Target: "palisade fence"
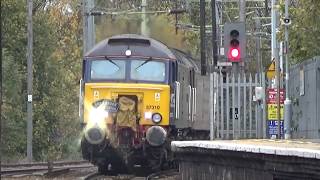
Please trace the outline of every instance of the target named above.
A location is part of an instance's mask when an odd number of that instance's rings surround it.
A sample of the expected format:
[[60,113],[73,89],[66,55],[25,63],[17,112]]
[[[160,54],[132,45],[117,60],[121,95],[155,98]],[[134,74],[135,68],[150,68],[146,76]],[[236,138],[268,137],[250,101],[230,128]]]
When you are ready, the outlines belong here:
[[265,91],[265,77],[264,73],[260,74],[245,74],[241,73],[237,74],[229,73],[223,75],[221,72],[215,74],[215,127],[215,138],[220,139],[238,139],[261,138],[266,138],[266,111],[263,104],[265,104],[265,98],[260,101],[255,101],[255,87],[261,86]]
[[289,86],[289,97],[292,102],[292,118],[291,120],[292,138],[301,138],[316,139],[320,139],[320,56],[317,56],[310,59],[306,60],[299,64],[294,65],[290,67]]

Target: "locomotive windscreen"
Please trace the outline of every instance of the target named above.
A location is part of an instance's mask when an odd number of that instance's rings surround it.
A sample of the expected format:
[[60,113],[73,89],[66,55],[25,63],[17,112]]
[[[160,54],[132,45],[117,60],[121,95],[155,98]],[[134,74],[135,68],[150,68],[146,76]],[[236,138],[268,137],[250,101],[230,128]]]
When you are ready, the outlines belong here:
[[130,75],[131,79],[136,80],[158,81],[162,81],[161,82],[165,80],[166,70],[165,63],[163,62],[154,61],[142,60],[133,60],[131,63],[131,70]]
[[88,75],[91,77],[89,79],[92,81],[105,81],[111,80],[122,81],[131,82],[129,81],[138,82],[136,81],[143,82],[168,83],[168,61],[161,61],[150,59],[152,58],[146,59],[118,59],[114,58],[110,59],[107,59],[97,59],[89,61],[89,71]]
[[94,60],[92,61],[91,62],[91,70],[90,75],[91,73],[91,79],[125,79],[125,61],[123,60],[111,61],[113,60]]

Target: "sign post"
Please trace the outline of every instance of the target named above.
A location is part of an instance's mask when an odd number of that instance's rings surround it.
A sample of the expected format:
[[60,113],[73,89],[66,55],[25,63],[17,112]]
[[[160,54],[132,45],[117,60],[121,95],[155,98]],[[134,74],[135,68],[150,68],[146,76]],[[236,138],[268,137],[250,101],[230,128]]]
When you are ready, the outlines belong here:
[[267,90],[268,95],[267,97],[268,117],[267,115],[268,123],[268,133],[270,137],[278,136],[278,119],[280,119],[280,136],[283,136],[284,134],[283,123],[284,125],[284,109],[285,93],[284,89],[280,89],[280,118],[278,118],[277,97],[278,93],[276,88],[271,88]]

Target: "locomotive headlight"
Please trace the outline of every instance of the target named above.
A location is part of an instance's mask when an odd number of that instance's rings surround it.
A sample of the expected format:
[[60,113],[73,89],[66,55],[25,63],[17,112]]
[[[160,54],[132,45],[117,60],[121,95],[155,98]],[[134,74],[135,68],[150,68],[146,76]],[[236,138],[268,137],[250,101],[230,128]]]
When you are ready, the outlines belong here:
[[89,115],[89,120],[84,132],[85,133],[84,135],[87,141],[91,144],[100,144],[106,138],[107,134],[106,128],[106,124],[105,120],[108,116],[108,112],[103,109],[105,108],[99,107],[97,108],[92,108]]
[[91,122],[95,124],[101,124],[99,123],[104,122],[105,118],[109,117],[108,116],[108,112],[106,111],[102,108],[93,108],[90,112],[90,117],[89,115],[90,121]]
[[154,113],[152,116],[152,121],[155,123],[160,123],[162,119],[162,117],[160,113]]
[[125,52],[126,57],[127,56],[131,56],[132,53],[130,49],[127,49]]
[[145,112],[145,119],[150,119],[148,120],[152,119],[152,112]]

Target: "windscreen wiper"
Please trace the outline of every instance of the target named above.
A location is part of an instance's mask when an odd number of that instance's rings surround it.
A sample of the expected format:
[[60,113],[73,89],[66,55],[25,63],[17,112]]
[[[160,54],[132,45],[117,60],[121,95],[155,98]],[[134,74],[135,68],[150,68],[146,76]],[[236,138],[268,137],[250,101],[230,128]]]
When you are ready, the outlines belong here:
[[114,61],[110,59],[106,56],[105,55],[105,59],[108,60],[108,61],[116,66],[118,67],[116,68],[119,68],[120,70],[120,68]]
[[147,63],[153,60],[152,57],[149,57],[149,58],[136,68],[134,69],[136,70]]

